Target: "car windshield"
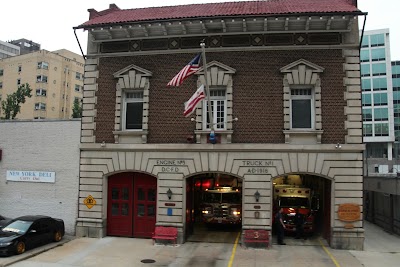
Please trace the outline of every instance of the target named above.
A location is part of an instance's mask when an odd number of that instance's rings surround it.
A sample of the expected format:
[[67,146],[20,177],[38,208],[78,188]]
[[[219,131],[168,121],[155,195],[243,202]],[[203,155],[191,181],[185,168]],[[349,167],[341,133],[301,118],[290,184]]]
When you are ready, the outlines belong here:
[[290,197],[281,197],[280,202],[280,206],[283,207],[295,207],[308,208],[309,206],[309,202],[308,198]]
[[241,204],[241,194],[236,192],[232,193],[206,193],[204,196],[204,202],[211,203],[232,203]]
[[13,232],[20,234],[22,234],[26,233],[26,232],[32,224],[34,222],[28,221],[17,220],[5,226],[2,230],[2,231]]

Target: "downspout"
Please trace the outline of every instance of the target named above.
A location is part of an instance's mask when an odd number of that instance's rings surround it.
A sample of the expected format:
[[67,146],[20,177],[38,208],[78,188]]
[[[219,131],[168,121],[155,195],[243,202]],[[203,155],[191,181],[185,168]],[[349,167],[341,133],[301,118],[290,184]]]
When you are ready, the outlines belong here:
[[80,43],[78,37],[76,33],[76,28],[74,28],[74,33],[80,49],[82,55],[85,60],[86,60],[86,56],[84,54]]
[[[367,204],[364,199],[365,197],[365,193],[364,195],[365,189],[365,184],[364,182],[365,174],[368,178],[369,176],[369,171],[368,166],[369,168],[368,161],[368,150],[366,149],[363,153],[363,169],[365,168],[366,168],[366,172],[363,170],[363,207],[364,205],[366,206]],[[366,20],[368,13],[364,13],[364,17],[363,28],[362,28],[360,40],[359,45],[359,53],[361,57],[361,47],[365,29],[366,21]],[[362,127],[362,136],[364,136],[364,127]],[[374,209],[372,209],[372,219],[374,216]],[[361,81],[362,83],[361,75],[360,76],[360,85],[362,84]],[[369,192],[367,192],[367,197],[369,196]],[[368,209],[371,207],[367,207],[367,211],[368,213]],[[363,220],[363,227],[365,226]],[[360,69],[360,74],[361,74],[361,70]],[[368,201],[371,203],[371,200]],[[361,63],[360,66],[361,68]],[[365,159],[364,157],[365,155]]]
[[361,52],[362,39],[363,39],[365,28],[366,20],[368,13],[364,13],[364,19],[363,26],[362,30],[361,35],[359,46],[359,51]]
[[[369,177],[368,160],[368,153],[367,148],[364,153],[363,151],[363,168],[366,168],[366,174],[363,170],[363,177],[365,174],[368,178]],[[359,53],[361,56],[361,49],[362,41],[364,34],[366,22],[366,20],[368,13],[364,13],[364,18],[363,27],[361,33],[361,35],[359,45]],[[363,135],[364,133],[364,127],[362,127],[362,136],[365,136]],[[360,76],[360,85],[362,84],[361,77],[361,75]],[[363,188],[363,191],[365,191],[365,188]],[[360,75],[361,73],[361,71],[360,69]],[[365,159],[364,157],[365,155]]]
[[65,71],[65,78],[64,91],[63,108],[63,118],[66,119],[67,108],[66,103],[67,105],[67,98],[69,94],[69,91],[67,91],[68,87],[68,81],[69,69],[68,67],[64,69]]

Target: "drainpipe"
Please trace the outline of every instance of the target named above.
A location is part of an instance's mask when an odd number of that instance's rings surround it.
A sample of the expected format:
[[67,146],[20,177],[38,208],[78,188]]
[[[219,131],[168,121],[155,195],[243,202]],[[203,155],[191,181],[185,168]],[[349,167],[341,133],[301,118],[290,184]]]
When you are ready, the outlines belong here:
[[368,13],[364,13],[364,19],[363,26],[362,30],[361,35],[359,46],[359,51],[361,51],[361,47],[362,41],[364,35],[366,20]]
[[76,33],[76,28],[74,28],[74,34],[77,41],[82,55],[85,60],[86,60],[86,56],[84,54],[80,43],[78,37]]
[[[363,169],[363,178],[365,174],[368,178],[369,176],[369,172],[368,155],[368,151],[367,148],[363,154],[363,161],[366,161],[366,164],[363,163],[363,168],[366,168],[366,174]],[[361,49],[362,41],[364,34],[366,22],[366,20],[368,13],[364,13],[364,17],[363,26],[361,33],[361,35],[359,45],[359,53],[361,56]],[[363,182],[363,190],[365,193],[365,186]],[[360,74],[360,86],[362,83],[361,76]],[[362,136],[364,136],[363,134],[364,132],[362,126]],[[357,1],[355,1],[355,5],[357,6]],[[374,210],[372,210],[373,212],[374,214]],[[364,157],[365,154],[365,159]],[[361,70],[360,73],[361,74]]]
[[67,87],[68,83],[68,78],[69,68],[67,68],[69,67],[65,68],[65,79],[64,90],[63,107],[63,116],[64,120],[66,118],[67,108],[67,96],[69,92],[67,92],[68,86]]

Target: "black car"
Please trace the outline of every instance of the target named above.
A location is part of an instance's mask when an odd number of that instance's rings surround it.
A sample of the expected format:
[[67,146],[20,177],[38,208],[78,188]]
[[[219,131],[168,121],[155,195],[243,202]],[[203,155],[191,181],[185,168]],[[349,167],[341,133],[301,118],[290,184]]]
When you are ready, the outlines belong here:
[[40,246],[54,241],[57,242],[61,240],[65,232],[64,221],[60,219],[52,218],[48,216],[23,216],[12,220],[11,222],[0,229],[0,255],[21,254],[26,250]]

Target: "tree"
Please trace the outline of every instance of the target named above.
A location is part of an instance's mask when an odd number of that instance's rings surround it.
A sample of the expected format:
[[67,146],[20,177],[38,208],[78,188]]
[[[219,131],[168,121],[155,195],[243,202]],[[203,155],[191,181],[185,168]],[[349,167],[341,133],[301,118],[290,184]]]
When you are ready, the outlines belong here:
[[80,100],[77,98],[75,98],[73,105],[72,114],[72,118],[81,118],[82,116],[82,107],[80,103]]
[[30,87],[28,83],[22,85],[20,85],[17,90],[16,92],[7,95],[6,99],[1,102],[1,105],[4,115],[3,119],[11,120],[15,118],[20,111],[20,105],[24,103],[25,103],[26,97],[32,97],[31,93],[32,89]]

